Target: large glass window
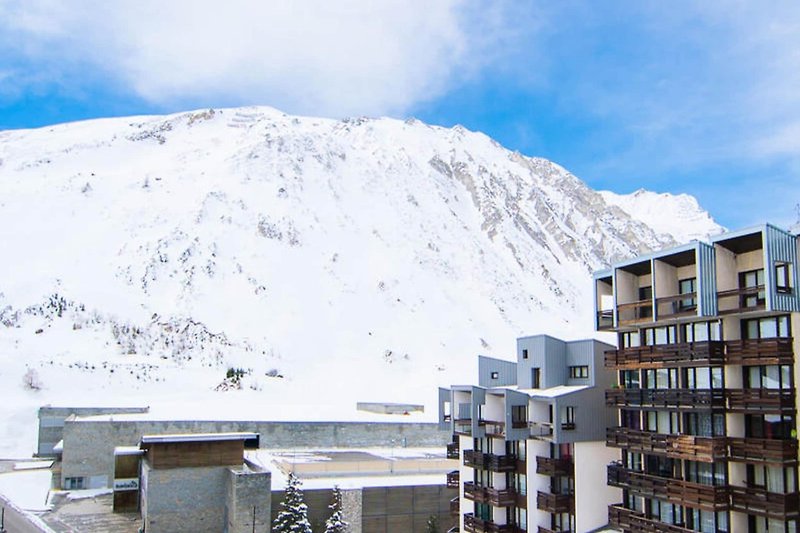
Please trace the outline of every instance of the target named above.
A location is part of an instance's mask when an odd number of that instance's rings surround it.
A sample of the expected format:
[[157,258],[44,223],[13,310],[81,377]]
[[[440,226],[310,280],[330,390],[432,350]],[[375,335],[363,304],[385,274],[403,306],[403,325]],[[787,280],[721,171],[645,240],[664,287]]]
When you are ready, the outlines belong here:
[[685,324],[681,324],[681,331],[683,338],[683,342],[694,342],[717,341],[721,340],[720,325],[718,321],[712,321],[708,322],[700,322]]
[[688,311],[696,308],[696,278],[686,278],[688,279],[679,280],[679,295],[691,295],[691,297],[679,300],[678,309],[680,311]]
[[741,327],[742,338],[747,339],[758,339],[782,337],[791,337],[789,316],[783,315],[781,316],[742,320]]
[[763,365],[757,366],[745,367],[743,370],[745,374],[745,386],[751,388],[782,389],[791,389],[793,384],[791,366],[787,365]]

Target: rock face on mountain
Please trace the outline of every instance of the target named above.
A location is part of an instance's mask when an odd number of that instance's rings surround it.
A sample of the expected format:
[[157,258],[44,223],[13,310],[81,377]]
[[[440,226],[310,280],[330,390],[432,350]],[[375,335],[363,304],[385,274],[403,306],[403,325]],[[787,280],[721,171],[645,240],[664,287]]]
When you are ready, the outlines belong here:
[[[543,332],[568,336],[592,334],[590,272],[616,259],[720,230],[690,196],[677,203],[656,197],[664,223],[650,218],[638,198],[598,193],[554,162],[513,153],[481,133],[430,126],[415,120],[367,119],[332,120],[289,116],[269,108],[244,108],[99,120],[28,130],[0,132],[0,235],[4,260],[0,264],[0,357],[12,358],[1,378],[20,388],[26,365],[42,374],[43,389],[56,393],[69,376],[106,391],[116,383],[154,395],[153,383],[179,380],[191,371],[201,373],[180,387],[210,389],[226,380],[229,367],[246,370],[234,383],[265,395],[273,388],[289,395],[290,384],[352,381],[354,391],[365,381],[383,396],[403,396],[410,380],[424,388],[468,378],[476,352],[511,357],[515,335]],[[83,380],[88,371],[105,379]]]

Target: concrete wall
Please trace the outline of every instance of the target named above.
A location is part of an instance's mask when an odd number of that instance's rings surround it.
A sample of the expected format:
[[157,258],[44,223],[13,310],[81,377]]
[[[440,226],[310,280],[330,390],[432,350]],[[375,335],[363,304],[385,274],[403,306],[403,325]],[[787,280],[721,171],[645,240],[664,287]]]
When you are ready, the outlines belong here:
[[608,505],[622,502],[622,490],[607,485],[607,465],[621,456],[619,450],[606,447],[604,441],[589,442],[576,443],[574,449],[575,490],[576,531],[591,531],[608,524]]
[[108,485],[113,477],[114,463],[113,450],[115,446],[136,446],[144,434],[243,432],[253,432],[261,434],[261,448],[316,448],[365,447],[399,447],[414,446],[445,447],[451,436],[440,431],[436,423],[378,423],[356,422],[263,422],[241,421],[117,421],[95,420],[67,420],[63,429],[64,449],[62,467],[62,488],[66,477],[84,477],[92,480],[93,488],[100,488]]
[[225,533],[269,533],[271,529],[271,473],[267,471],[253,471],[246,466],[240,469],[229,469],[226,478],[226,488],[227,496],[225,514]]
[[108,414],[135,413],[145,413],[149,411],[149,407],[54,407],[49,405],[41,407],[38,412],[38,424],[37,456],[55,456],[53,448],[63,437],[63,429],[66,418],[72,415],[81,416],[88,416]]

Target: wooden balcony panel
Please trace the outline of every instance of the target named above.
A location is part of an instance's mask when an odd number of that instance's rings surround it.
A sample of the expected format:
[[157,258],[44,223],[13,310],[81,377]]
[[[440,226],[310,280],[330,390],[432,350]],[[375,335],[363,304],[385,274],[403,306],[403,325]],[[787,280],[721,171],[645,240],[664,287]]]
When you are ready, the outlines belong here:
[[596,322],[598,330],[606,330],[613,329],[614,326],[613,321],[613,309],[609,309],[607,310],[601,310],[597,312],[597,322]]
[[459,488],[460,474],[459,470],[453,470],[455,471],[448,472],[446,476],[446,486],[449,488]]
[[617,464],[608,465],[608,485],[630,490],[642,496],[667,500],[675,504],[712,511],[726,510],[729,506],[729,499],[727,486],[716,486],[697,483],[647,474],[627,469]]
[[726,405],[725,391],[721,389],[610,389],[606,391],[606,406],[633,408],[657,408],[681,410],[724,410]]
[[727,314],[761,310],[765,309],[765,299],[764,285],[741,288],[717,292],[717,300],[718,314],[722,315]]
[[792,414],[795,410],[795,389],[779,389],[749,388],[747,389],[730,389],[726,390],[729,412],[737,413],[764,414]]
[[521,474],[526,475],[527,473],[527,461],[518,458],[516,462],[516,465],[515,472]]
[[460,446],[458,441],[454,442],[448,443],[446,447],[447,451],[445,456],[450,459],[459,459],[460,455]]
[[800,518],[800,496],[797,492],[786,494],[769,492],[763,488],[731,486],[731,509],[749,514],[782,520],[787,520]]
[[769,439],[747,438],[728,438],[729,456],[730,461],[764,464],[796,465],[798,461],[798,439]]
[[498,489],[491,487],[482,487],[472,482],[464,482],[464,494],[465,498],[481,503],[486,503],[495,507],[510,507],[515,505],[517,500],[517,493],[512,489]]
[[610,447],[622,448],[635,452],[660,455],[676,459],[683,459],[704,462],[711,462],[727,457],[727,441],[725,437],[703,437],[687,435],[679,435],[663,434],[621,427],[607,428],[606,444]]
[[609,525],[628,533],[692,533],[692,530],[676,525],[666,524],[659,521],[648,518],[643,514],[629,509],[624,508],[621,504],[609,506]]
[[506,433],[505,426],[505,422],[501,421],[493,421],[480,419],[478,422],[479,426],[484,428],[485,432],[487,436],[501,437],[505,437]]
[[567,494],[554,494],[537,491],[537,509],[552,513],[567,513],[574,514],[575,510],[574,500],[574,496]]
[[633,302],[617,305],[617,317],[619,325],[629,325],[649,322],[653,322],[653,304],[652,300],[644,300]]
[[630,368],[653,368],[710,365],[720,365],[724,363],[724,344],[720,341],[706,341],[702,342],[632,347],[606,351],[604,355],[605,367],[621,369]]
[[557,459],[540,456],[536,457],[537,464],[536,473],[552,477],[555,476],[574,476],[574,464],[572,458],[563,458]]
[[756,365],[767,365],[794,364],[793,338],[770,338],[768,339],[748,339],[729,341],[725,342],[726,353],[725,360],[726,364]]
[[502,455],[488,454],[473,450],[464,450],[464,465],[478,469],[489,470],[495,472],[508,472],[516,470],[517,455]]
[[450,500],[449,507],[450,511],[450,515],[455,517],[459,516],[460,512],[460,502],[459,497],[455,497]]
[[571,533],[567,530],[562,530],[560,529],[556,530],[547,528],[540,526],[538,526],[537,533]]
[[513,524],[499,524],[495,523],[490,520],[485,520],[475,517],[473,513],[468,513],[464,515],[464,530],[473,533],[525,533],[525,530]]
[[472,420],[469,418],[459,418],[455,419],[454,430],[454,434],[460,435],[471,436],[472,432]]
[[683,294],[657,298],[656,301],[656,311],[658,319],[671,318],[675,318],[687,316],[697,316],[697,292],[692,292]]

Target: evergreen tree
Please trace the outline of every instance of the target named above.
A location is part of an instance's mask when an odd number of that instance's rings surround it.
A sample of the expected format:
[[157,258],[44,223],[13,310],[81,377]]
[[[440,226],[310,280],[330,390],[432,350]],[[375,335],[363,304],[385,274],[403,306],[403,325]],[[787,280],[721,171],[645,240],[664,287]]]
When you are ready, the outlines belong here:
[[290,473],[288,479],[283,502],[281,502],[281,510],[273,523],[273,532],[278,533],[313,533],[307,517],[307,506],[304,502],[301,488],[301,482],[294,474]]
[[434,515],[431,515],[427,522],[427,533],[441,533],[438,522],[438,518]]
[[341,491],[337,485],[333,488],[332,502],[329,507],[333,514],[327,519],[325,533],[345,533],[348,529],[349,524],[343,520],[343,513],[342,496]]

